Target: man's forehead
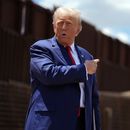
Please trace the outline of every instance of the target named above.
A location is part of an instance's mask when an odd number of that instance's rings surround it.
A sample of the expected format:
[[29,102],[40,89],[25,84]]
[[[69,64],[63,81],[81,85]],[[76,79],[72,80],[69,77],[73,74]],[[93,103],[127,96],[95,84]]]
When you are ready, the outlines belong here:
[[57,18],[57,19],[62,20],[68,20],[69,21],[76,20],[76,18],[75,17],[68,14],[62,14],[64,15],[59,15]]
[[73,22],[73,21],[69,19],[64,19],[60,18],[62,19],[57,19],[58,24],[60,22],[74,23]]

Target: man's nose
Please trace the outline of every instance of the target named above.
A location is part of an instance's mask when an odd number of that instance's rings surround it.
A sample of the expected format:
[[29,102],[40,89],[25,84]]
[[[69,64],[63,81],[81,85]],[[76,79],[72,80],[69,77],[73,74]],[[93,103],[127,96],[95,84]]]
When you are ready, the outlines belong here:
[[66,29],[66,23],[63,23],[62,29]]

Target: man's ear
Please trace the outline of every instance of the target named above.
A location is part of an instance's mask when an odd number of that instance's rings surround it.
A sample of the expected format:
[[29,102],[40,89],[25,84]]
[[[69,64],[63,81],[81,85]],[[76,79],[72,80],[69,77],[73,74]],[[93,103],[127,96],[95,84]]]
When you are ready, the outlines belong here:
[[55,30],[56,26],[55,28],[56,25],[53,23],[55,22],[52,23],[54,32],[55,34]]
[[77,30],[76,36],[78,36],[78,35],[82,30],[82,26],[80,26]]

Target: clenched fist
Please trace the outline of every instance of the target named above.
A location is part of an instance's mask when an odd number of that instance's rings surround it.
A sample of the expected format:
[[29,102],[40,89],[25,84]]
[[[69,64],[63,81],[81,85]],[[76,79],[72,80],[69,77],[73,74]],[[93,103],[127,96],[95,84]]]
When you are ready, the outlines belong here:
[[86,60],[84,64],[89,75],[90,74],[94,74],[96,72],[97,68],[97,64],[99,61],[99,59],[95,59],[93,60]]

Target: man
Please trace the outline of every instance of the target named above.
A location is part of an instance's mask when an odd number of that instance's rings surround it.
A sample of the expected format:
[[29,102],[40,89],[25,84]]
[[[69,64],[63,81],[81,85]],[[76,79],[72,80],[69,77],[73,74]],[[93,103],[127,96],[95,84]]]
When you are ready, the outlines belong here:
[[26,123],[25,130],[100,130],[99,100],[97,86],[96,87],[95,71],[96,73],[98,59],[93,59],[89,52],[75,44],[75,37],[78,35],[82,28],[80,16],[80,13],[76,10],[68,8],[61,7],[56,10],[53,17],[53,24],[55,36],[52,38],[45,40],[41,40],[32,45],[30,49],[31,61],[30,60],[31,83],[33,91],[28,111]]

